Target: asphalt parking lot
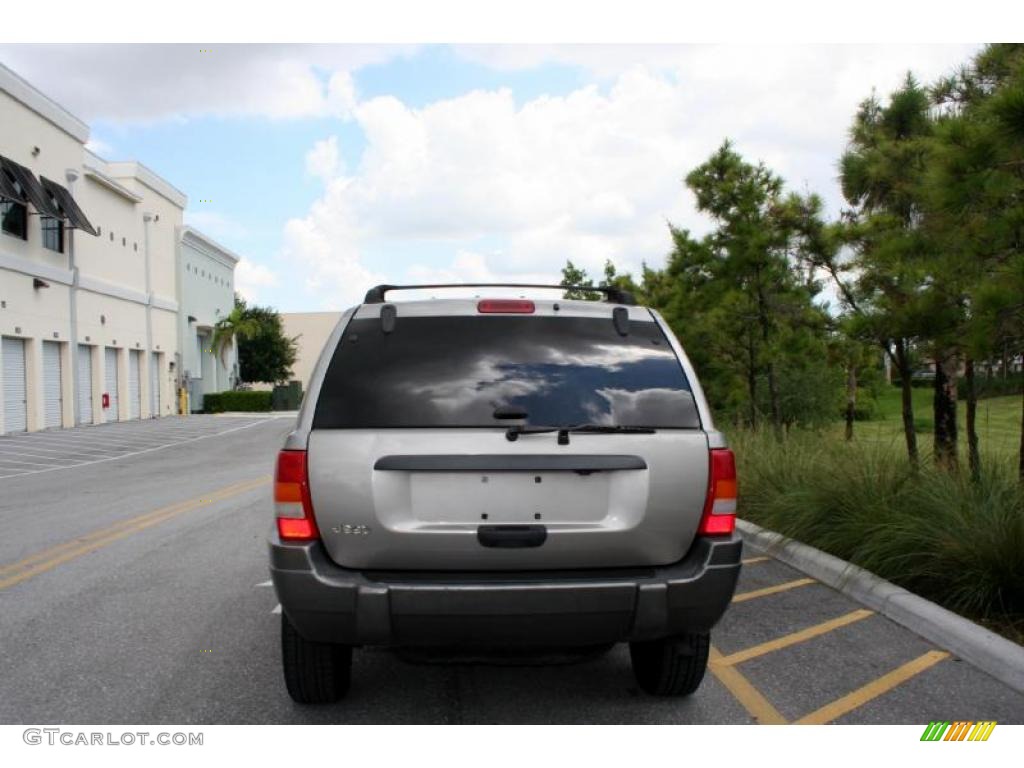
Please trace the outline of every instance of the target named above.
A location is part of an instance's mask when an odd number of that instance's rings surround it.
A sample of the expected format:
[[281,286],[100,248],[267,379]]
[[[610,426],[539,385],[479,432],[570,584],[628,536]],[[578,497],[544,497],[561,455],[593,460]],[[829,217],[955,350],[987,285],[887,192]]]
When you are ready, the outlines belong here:
[[[735,602],[713,635],[714,654],[709,673],[695,697],[659,700],[640,693],[633,681],[626,646],[586,659],[512,661],[506,658],[412,660],[381,648],[356,651],[350,697],[335,706],[308,709],[293,704],[285,692],[279,663],[279,608],[267,574],[264,540],[272,519],[269,495],[273,457],[290,425],[290,419],[192,417],[47,434],[54,439],[123,438],[128,450],[83,462],[0,477],[0,705],[0,723],[795,723],[804,722],[925,724],[934,719],[1024,723],[1024,695],[822,584],[748,546]],[[0,441],[25,447],[34,435]],[[88,443],[65,446],[88,450]]]
[[156,420],[117,422],[101,425],[84,426],[71,429],[12,434],[0,436],[0,478],[45,472],[96,463],[144,453],[252,427],[266,419],[256,418],[196,415],[188,417],[173,417]]

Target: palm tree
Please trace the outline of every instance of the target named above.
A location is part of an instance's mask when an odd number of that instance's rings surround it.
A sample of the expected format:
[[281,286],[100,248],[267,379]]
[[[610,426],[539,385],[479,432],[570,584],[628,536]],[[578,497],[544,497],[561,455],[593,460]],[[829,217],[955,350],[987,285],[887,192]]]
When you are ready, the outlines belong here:
[[244,305],[236,304],[229,315],[218,321],[215,326],[212,341],[212,348],[219,356],[223,365],[227,367],[225,356],[227,351],[238,338],[255,335],[259,329],[259,323],[248,316]]

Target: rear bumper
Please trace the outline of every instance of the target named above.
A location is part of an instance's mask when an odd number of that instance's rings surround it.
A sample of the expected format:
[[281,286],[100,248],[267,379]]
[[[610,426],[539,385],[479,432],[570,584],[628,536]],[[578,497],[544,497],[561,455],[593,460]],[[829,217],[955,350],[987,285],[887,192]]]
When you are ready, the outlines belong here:
[[284,544],[273,533],[270,542],[270,573],[283,610],[300,634],[308,639],[356,645],[438,646],[443,645],[527,647],[576,646],[624,641],[656,639],[689,632],[707,632],[720,619],[732,597],[740,567],[742,543],[738,535],[697,539],[684,560],[664,567],[565,571],[498,573],[352,571],[331,562],[321,543]]

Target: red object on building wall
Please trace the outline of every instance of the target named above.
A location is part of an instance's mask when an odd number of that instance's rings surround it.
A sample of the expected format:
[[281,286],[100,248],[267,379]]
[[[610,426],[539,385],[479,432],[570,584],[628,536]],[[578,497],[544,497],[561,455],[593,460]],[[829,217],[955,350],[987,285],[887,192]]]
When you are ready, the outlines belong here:
[[102,393],[102,408],[107,409],[110,405],[110,399],[108,393]]

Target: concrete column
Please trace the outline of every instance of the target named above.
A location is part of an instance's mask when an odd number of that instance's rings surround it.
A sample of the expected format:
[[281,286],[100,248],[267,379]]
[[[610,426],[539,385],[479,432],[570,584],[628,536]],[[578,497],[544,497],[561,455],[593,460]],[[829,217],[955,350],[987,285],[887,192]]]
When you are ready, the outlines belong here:
[[129,418],[128,368],[129,360],[128,347],[121,347],[117,349],[118,367],[118,421],[127,421]]
[[60,347],[61,357],[62,422],[62,427],[67,428],[75,426],[77,405],[77,393],[75,389],[76,359],[75,354],[76,350],[74,342],[62,342]]
[[25,339],[27,431],[37,431],[45,427],[45,407],[43,395],[43,384],[42,339],[38,338]]
[[93,416],[92,424],[104,424],[104,412],[102,406],[102,395],[105,390],[105,369],[104,346],[100,345],[92,345],[91,365],[92,385]]
[[[76,345],[78,341],[77,294],[79,282],[79,273],[75,259],[75,232],[73,228],[65,227],[68,257],[68,266],[72,276],[72,282],[69,288],[69,314],[70,340],[72,345]],[[76,393],[76,385],[78,374],[76,365],[70,369],[70,387],[73,394],[72,401],[72,407],[71,426],[78,421],[78,403]],[[79,177],[78,169],[67,169],[65,173],[69,194],[74,195],[74,184]]]

